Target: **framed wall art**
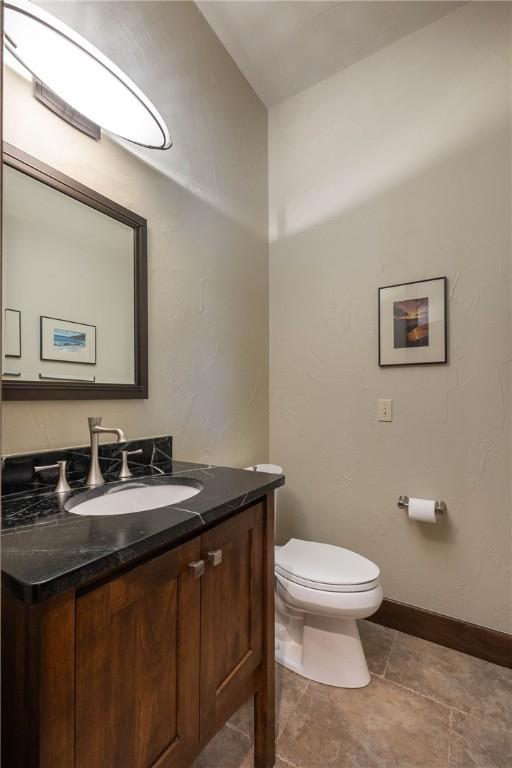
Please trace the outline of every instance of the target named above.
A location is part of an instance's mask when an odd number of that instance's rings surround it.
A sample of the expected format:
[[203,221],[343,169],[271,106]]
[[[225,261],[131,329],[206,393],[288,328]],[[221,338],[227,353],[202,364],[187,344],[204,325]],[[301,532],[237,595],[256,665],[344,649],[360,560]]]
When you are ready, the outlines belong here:
[[96,365],[96,326],[49,317],[41,316],[40,321],[40,360]]
[[447,363],[447,277],[429,279],[382,287],[378,289],[379,313],[379,363],[380,367],[403,365],[438,364]]

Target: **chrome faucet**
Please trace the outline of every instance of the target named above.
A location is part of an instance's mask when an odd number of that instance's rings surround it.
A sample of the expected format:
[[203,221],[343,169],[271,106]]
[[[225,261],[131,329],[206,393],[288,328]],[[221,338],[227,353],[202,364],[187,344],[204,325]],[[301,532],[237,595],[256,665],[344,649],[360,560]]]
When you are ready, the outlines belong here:
[[104,483],[104,479],[101,470],[99,460],[99,438],[100,434],[116,434],[118,442],[126,441],[126,436],[123,430],[119,428],[101,427],[102,417],[88,417],[91,449],[90,466],[86,482],[86,486],[96,486]]

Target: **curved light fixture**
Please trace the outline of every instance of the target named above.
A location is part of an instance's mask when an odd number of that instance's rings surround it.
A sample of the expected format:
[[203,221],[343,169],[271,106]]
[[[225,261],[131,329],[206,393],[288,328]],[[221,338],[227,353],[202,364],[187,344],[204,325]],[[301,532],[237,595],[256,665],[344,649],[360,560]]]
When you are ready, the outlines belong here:
[[108,131],[136,144],[154,149],[168,149],[172,143],[165,121],[151,102],[125,73],[83,37],[58,19],[27,0],[4,0],[4,27],[6,48],[30,73],[81,114]]

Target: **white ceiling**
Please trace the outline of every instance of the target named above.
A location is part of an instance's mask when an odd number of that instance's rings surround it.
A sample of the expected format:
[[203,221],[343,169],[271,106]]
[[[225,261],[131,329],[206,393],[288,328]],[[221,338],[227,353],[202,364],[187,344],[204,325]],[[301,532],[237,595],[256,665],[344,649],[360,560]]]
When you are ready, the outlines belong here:
[[196,0],[197,5],[248,81],[265,104],[270,107],[335,73],[400,38],[430,23],[460,6],[463,2],[398,2],[385,0],[352,2],[295,0]]

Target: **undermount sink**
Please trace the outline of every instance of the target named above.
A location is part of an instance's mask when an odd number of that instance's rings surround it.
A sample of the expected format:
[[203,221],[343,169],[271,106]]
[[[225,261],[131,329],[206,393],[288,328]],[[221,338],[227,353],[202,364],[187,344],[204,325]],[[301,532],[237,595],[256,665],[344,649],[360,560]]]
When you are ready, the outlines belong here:
[[198,483],[192,484],[188,482],[173,479],[153,478],[146,481],[129,482],[109,488],[94,488],[67,501],[64,507],[68,512],[79,515],[96,516],[119,515],[147,511],[178,504],[200,493],[202,486]]

